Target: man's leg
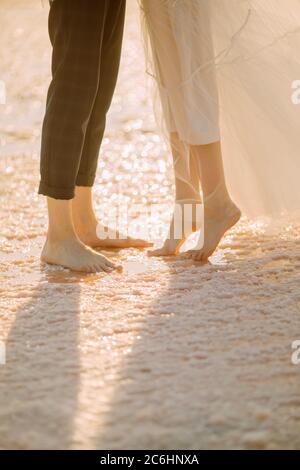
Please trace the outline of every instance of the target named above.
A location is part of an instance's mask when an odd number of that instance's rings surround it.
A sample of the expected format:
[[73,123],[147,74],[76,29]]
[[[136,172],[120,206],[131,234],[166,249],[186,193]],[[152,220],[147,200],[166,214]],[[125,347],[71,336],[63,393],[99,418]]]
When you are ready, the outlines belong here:
[[53,78],[49,88],[45,118],[43,126],[41,156],[41,180],[38,193],[48,196],[49,229],[46,243],[41,257],[44,261],[65,266],[71,269],[90,272],[108,269],[115,266],[105,258],[84,245],[77,236],[73,224],[71,199],[74,197],[75,185],[81,158],[87,127],[99,86],[101,53],[105,23],[109,1],[94,2],[87,9],[86,0],[54,0],[51,6],[49,17],[49,32],[53,48],[52,74]]
[[75,228],[81,240],[88,245],[94,247],[144,247],[151,246],[151,244],[142,240],[138,240],[116,234],[116,238],[102,239],[97,236],[97,226],[98,232],[105,233],[105,228],[99,226],[93,207],[92,198],[92,188],[95,178],[99,153],[102,140],[105,129],[106,117],[108,111],[111,103],[117,80],[119,68],[123,35],[126,0],[113,0],[109,5],[105,23],[100,68],[100,77],[98,90],[85,136],[85,140],[79,169],[76,181],[76,186],[75,197],[73,201],[73,213]]
[[97,167],[98,157],[106,123],[106,116],[111,104],[117,80],[120,62],[124,25],[126,0],[109,0],[105,19],[103,27],[103,35],[101,47],[101,54],[99,66],[99,78],[97,90],[85,135],[79,169],[76,180],[76,186],[86,186],[91,187],[94,183]]

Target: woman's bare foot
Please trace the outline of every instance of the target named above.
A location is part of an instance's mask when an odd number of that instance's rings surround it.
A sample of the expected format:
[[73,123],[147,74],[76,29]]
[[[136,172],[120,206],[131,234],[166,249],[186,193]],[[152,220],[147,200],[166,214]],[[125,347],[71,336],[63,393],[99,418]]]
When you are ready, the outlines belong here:
[[211,207],[209,204],[204,206],[204,245],[199,249],[187,251],[186,255],[196,261],[206,261],[215,251],[225,233],[237,223],[241,216],[241,210],[229,199],[226,203],[221,205],[218,207]]
[[177,255],[179,252],[181,247],[191,234],[200,229],[201,225],[201,210],[202,204],[200,199],[182,199],[176,201],[174,212],[170,226],[168,238],[166,239],[162,248],[148,251],[148,256],[170,256]]
[[64,240],[54,241],[50,241],[48,238],[44,246],[41,256],[42,261],[50,264],[59,265],[72,270],[77,271],[91,273],[104,271],[106,272],[110,272],[116,269],[120,270],[121,268],[114,263],[108,260],[107,258],[86,246],[78,239],[74,236]]

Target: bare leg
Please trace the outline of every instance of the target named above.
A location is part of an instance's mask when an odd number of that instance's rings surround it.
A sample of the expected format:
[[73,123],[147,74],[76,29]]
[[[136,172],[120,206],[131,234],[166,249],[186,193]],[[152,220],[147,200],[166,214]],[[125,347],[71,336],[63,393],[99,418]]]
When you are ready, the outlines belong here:
[[[148,251],[149,256],[169,256],[178,254],[181,247],[190,234],[200,229],[199,221],[197,219],[197,206],[201,204],[200,187],[200,177],[198,164],[193,155],[190,155],[190,176],[191,174],[190,184],[175,176],[175,188],[176,206],[171,221],[168,237],[165,241],[163,247],[159,249]],[[184,151],[182,144],[179,140],[177,133],[172,133],[170,138],[174,167],[174,169],[179,158],[183,159],[185,156],[180,153]],[[187,210],[191,211],[187,217],[191,218],[190,224],[183,225],[187,215]],[[178,175],[178,170],[174,173]],[[181,227],[177,226],[181,223]]]
[[101,231],[97,220],[93,206],[92,195],[92,188],[90,187],[77,186],[75,190],[75,197],[72,202],[73,218],[76,232],[83,243],[94,248],[98,247],[113,248],[127,248],[132,247],[139,248],[143,248],[152,246],[152,243],[142,240],[123,236],[117,232],[116,238],[99,238],[97,235],[97,227],[98,229],[98,233],[106,233],[106,228],[102,226]]
[[208,145],[196,146],[191,146],[191,151],[199,163],[200,172],[204,203],[204,246],[198,249],[190,251],[188,254],[195,260],[200,261],[205,261],[213,254],[225,232],[238,222],[241,216],[241,212],[231,199],[227,189],[225,180],[220,142],[216,142]]
[[42,261],[51,264],[60,265],[75,271],[90,272],[95,272],[102,271],[109,272],[120,267],[111,262],[107,258],[88,247],[83,243],[78,238],[74,228],[72,214],[72,200],[59,200],[47,197],[49,221],[47,239],[43,249],[41,257]]

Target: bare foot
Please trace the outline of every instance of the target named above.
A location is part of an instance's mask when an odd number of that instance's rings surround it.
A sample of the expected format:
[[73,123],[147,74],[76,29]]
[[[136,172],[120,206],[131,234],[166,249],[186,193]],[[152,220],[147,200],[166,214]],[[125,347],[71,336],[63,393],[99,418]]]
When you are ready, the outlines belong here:
[[42,251],[41,259],[42,261],[50,264],[59,265],[72,270],[77,271],[91,273],[103,271],[110,272],[116,269],[121,271],[121,267],[110,261],[107,258],[86,246],[78,239],[73,237],[62,241],[54,242],[47,240]]
[[116,248],[120,249],[125,248],[148,248],[154,245],[152,243],[144,240],[127,237],[121,234],[117,231],[114,235],[114,238],[108,237],[101,237],[101,234],[106,234],[110,232],[108,228],[103,226],[97,225],[94,221],[90,221],[84,225],[75,224],[75,229],[77,234],[82,242],[86,245],[93,248]]
[[179,252],[181,247],[191,234],[200,229],[201,225],[201,217],[199,217],[200,211],[199,205],[202,204],[200,200],[190,199],[182,199],[175,202],[175,209],[170,226],[168,238],[166,239],[162,248],[148,251],[148,256],[170,256],[177,255]]
[[213,254],[224,234],[238,222],[241,216],[241,210],[229,199],[226,204],[219,207],[218,208],[204,207],[204,243],[202,248],[188,251],[186,255],[196,261],[205,261]]
[[[113,233],[108,228],[99,224],[93,207],[92,194],[92,187],[76,187],[75,189],[75,197],[72,201],[72,212],[75,231],[82,242],[86,245],[92,248],[142,248],[151,247],[153,244],[144,240],[131,238],[118,233],[119,232]],[[107,236],[107,234],[113,234],[113,236]]]

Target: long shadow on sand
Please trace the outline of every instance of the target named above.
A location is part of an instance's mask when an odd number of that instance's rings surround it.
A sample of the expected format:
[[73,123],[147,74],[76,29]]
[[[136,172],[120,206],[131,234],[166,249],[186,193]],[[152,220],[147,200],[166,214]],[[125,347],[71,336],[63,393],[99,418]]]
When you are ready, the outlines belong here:
[[110,413],[94,442],[96,449],[188,449],[219,448],[265,448],[270,445],[291,448],[300,445],[297,420],[293,418],[297,401],[299,373],[290,361],[291,341],[300,330],[299,307],[296,302],[298,287],[298,275],[291,262],[299,246],[299,242],[278,241],[270,252],[271,239],[252,239],[253,248],[249,257],[249,240],[247,236],[242,242],[236,241],[240,255],[225,255],[225,265],[189,266],[186,261],[167,261],[170,269],[169,285],[154,301],[147,314],[139,335],[124,363],[114,395],[111,401]]
[[80,284],[70,280],[70,274],[46,274],[46,282],[40,282],[29,302],[18,311],[7,340],[7,365],[0,367],[0,396],[1,408],[0,431],[0,447],[4,449],[52,449],[60,441],[60,448],[67,449],[72,439],[74,414],[76,410],[79,378],[78,329],[78,318],[80,294]]

